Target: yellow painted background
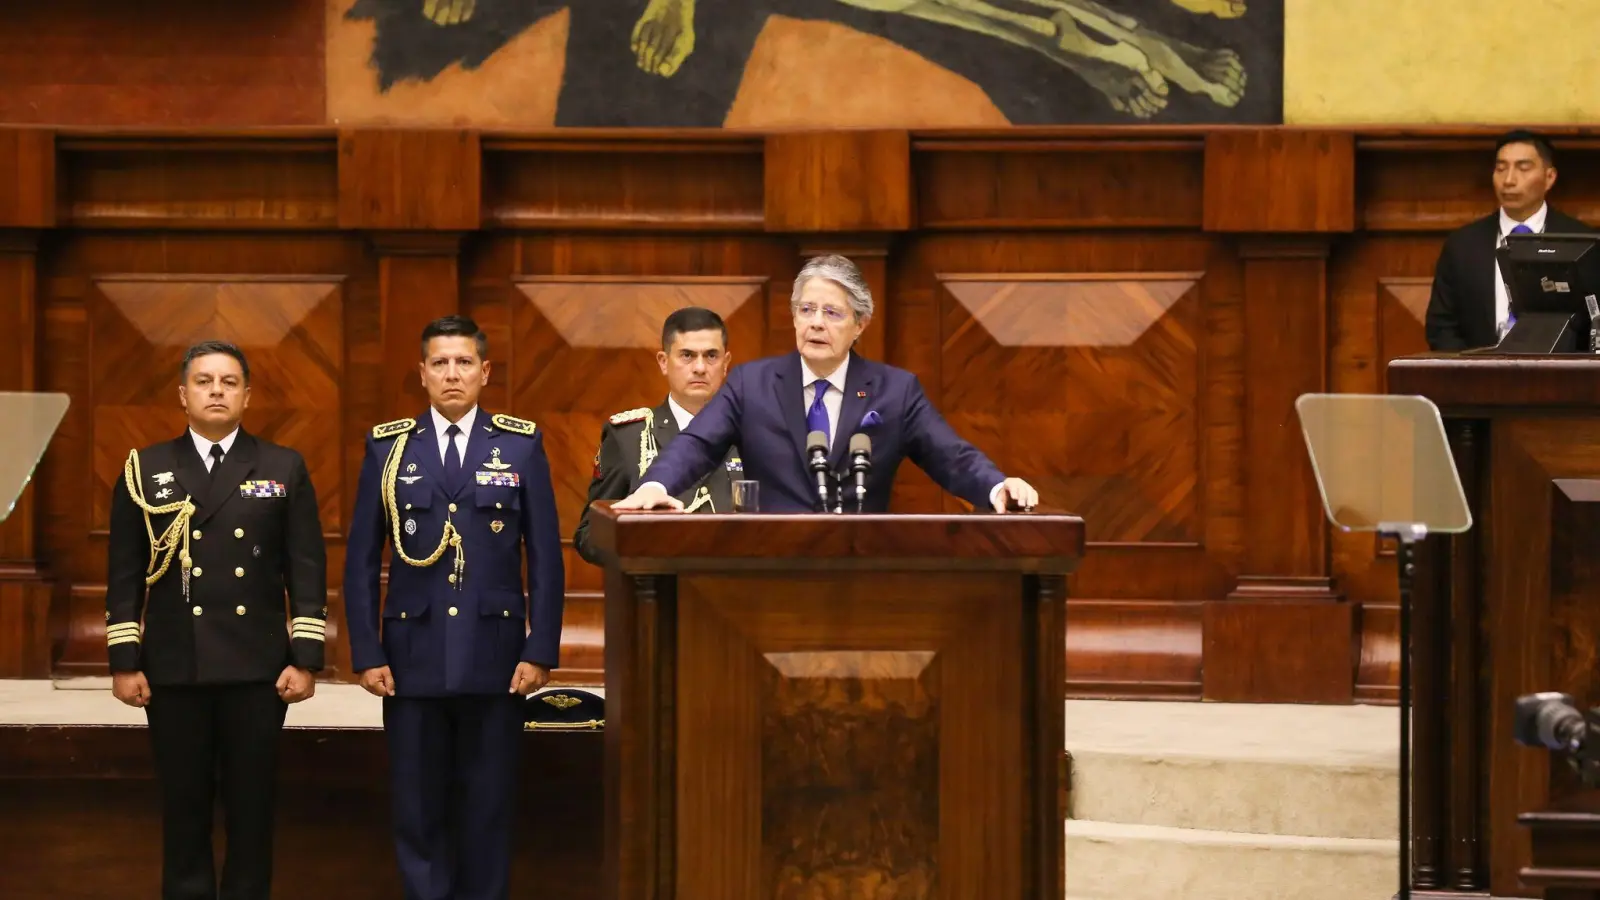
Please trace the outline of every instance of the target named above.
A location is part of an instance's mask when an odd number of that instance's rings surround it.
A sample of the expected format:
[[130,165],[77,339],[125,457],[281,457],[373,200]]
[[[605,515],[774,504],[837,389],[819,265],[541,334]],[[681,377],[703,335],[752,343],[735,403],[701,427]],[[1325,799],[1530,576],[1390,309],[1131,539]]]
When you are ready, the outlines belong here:
[[1572,124],[1600,122],[1600,0],[1285,0],[1284,121],[1289,124]]

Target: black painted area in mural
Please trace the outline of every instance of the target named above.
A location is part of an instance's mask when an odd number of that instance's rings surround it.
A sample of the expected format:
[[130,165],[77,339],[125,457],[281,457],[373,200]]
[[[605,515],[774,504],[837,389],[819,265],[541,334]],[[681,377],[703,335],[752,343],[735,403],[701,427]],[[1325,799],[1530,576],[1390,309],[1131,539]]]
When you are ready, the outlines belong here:
[[[1249,0],[1246,14],[1230,20],[1189,10],[1201,0],[963,0],[855,0],[876,10],[833,0],[697,0],[693,9],[694,48],[669,78],[642,70],[632,44],[636,25],[652,6],[651,0],[592,0],[570,6],[570,26],[555,124],[563,126],[721,126],[733,102],[755,42],[770,14],[837,23],[893,42],[977,84],[1013,124],[1208,123],[1278,123],[1282,117],[1283,0]],[[568,0],[474,0],[465,19],[441,26],[424,14],[425,3],[437,11],[453,0],[357,0],[346,18],[376,22],[371,60],[383,91],[404,80],[429,81],[453,64],[472,71],[539,20],[569,6]],[[1008,30],[1004,21],[985,19],[982,10],[998,7],[1037,21],[1058,23],[1068,37],[1050,40],[1024,28],[1003,37],[968,29]],[[654,13],[675,8],[676,0],[654,0]],[[913,17],[907,10],[928,12],[944,21]]]

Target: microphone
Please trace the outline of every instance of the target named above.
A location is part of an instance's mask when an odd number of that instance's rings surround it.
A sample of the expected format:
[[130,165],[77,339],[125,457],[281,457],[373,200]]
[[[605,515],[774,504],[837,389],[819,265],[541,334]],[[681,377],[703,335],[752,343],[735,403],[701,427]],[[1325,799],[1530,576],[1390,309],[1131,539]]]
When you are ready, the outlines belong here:
[[1515,702],[1513,737],[1516,742],[1525,746],[1540,747],[1561,754],[1587,787],[1600,786],[1600,710],[1581,711],[1574,706],[1570,695],[1554,692],[1542,692],[1518,697]]
[[1594,294],[1585,296],[1585,302],[1590,321],[1590,344],[1589,348],[1591,353],[1600,353],[1600,304]]
[[817,508],[817,512],[828,512],[830,495],[830,475],[828,471],[827,450],[827,437],[821,430],[808,432],[806,443],[806,452],[808,460],[808,467],[814,476],[819,497]]
[[866,493],[866,478],[871,469],[871,441],[868,435],[858,432],[849,439],[849,462],[855,498],[855,510],[858,514],[863,511]]

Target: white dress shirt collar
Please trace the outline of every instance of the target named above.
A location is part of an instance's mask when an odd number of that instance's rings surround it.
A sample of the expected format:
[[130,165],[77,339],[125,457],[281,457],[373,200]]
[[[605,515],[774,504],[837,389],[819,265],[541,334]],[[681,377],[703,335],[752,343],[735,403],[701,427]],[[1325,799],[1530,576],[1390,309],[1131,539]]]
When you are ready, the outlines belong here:
[[238,426],[220,441],[214,442],[198,434],[191,428],[189,432],[195,447],[201,458],[208,468],[212,465],[210,461],[211,447],[215,443],[221,446],[225,456],[230,452],[239,432]]
[[1541,203],[1540,207],[1524,222],[1519,222],[1511,217],[1502,207],[1499,211],[1499,232],[1501,236],[1508,235],[1518,224],[1526,224],[1534,233],[1544,233],[1548,214],[1548,203]]
[[669,394],[668,401],[669,408],[680,432],[687,428],[695,415],[689,412],[683,407]]
[[[850,363],[850,357],[848,354],[835,371],[826,378],[827,382],[842,394],[845,389],[847,371]],[[801,360],[802,372],[802,385],[809,388],[818,377],[809,366],[803,356]]]
[[[436,408],[430,407],[431,418],[442,443],[450,423]],[[465,413],[457,423],[463,436],[469,435],[479,408],[475,405]]]

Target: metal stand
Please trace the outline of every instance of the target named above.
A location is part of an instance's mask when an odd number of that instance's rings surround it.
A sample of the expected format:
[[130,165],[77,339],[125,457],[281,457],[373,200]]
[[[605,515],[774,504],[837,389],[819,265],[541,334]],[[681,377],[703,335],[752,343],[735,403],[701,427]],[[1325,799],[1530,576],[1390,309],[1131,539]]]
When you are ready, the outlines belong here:
[[1399,716],[1400,720],[1399,877],[1398,900],[1411,900],[1411,832],[1410,809],[1411,731],[1411,637],[1412,583],[1415,572],[1415,546],[1428,534],[1424,525],[1396,525],[1386,524],[1379,527],[1379,532],[1397,540],[1397,568],[1399,587]]

